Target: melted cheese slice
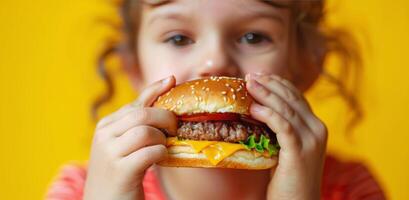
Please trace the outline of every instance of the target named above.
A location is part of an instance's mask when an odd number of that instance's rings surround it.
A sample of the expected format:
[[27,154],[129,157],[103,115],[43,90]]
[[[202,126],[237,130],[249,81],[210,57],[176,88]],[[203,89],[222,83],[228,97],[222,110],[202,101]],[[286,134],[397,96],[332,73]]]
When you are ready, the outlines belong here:
[[217,141],[203,141],[185,140],[179,140],[175,137],[170,137],[172,138],[167,138],[167,146],[181,146],[185,145],[186,146],[191,146],[194,150],[195,153],[199,153],[201,151],[205,148],[213,144],[218,143]]
[[216,165],[225,158],[229,156],[235,152],[242,149],[246,149],[244,145],[240,144],[231,143],[214,141],[205,141],[183,140],[179,140],[175,137],[170,137],[172,138],[167,138],[167,146],[171,146],[184,145],[190,146],[194,149],[195,153],[199,153],[200,152],[204,154],[209,160],[213,165]]

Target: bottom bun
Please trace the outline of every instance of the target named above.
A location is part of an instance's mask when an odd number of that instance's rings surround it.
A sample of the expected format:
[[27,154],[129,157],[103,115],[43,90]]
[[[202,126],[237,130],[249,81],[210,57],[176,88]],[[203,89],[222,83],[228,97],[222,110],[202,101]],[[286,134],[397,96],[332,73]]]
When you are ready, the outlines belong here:
[[212,168],[226,168],[241,169],[258,170],[267,169],[273,167],[277,164],[277,156],[267,157],[261,155],[247,150],[239,150],[222,160],[217,165],[213,165],[206,156],[202,153],[194,153],[193,149],[189,146],[169,146],[168,149],[168,155],[167,159],[158,163],[158,165],[172,167],[189,167]]

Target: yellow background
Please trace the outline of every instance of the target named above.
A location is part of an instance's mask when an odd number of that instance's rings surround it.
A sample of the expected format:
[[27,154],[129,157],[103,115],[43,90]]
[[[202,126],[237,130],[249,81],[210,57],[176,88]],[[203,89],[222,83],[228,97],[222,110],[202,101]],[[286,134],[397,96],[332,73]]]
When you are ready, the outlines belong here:
[[[103,0],[76,0],[66,1],[44,0],[30,1],[24,0],[0,1],[0,7],[0,160],[0,199],[42,199],[47,186],[62,164],[71,161],[83,161],[87,159],[90,140],[93,130],[93,123],[89,116],[89,108],[92,101],[103,88],[101,82],[96,75],[94,61],[97,52],[101,49],[104,38],[111,34],[106,26],[96,23],[98,17],[112,15],[115,11]],[[363,81],[364,87],[361,96],[367,116],[348,142],[338,126],[343,119],[339,117],[344,110],[338,98],[332,98],[323,103],[318,104],[314,97],[314,90],[308,95],[316,111],[328,124],[330,131],[329,150],[341,155],[346,159],[360,158],[364,160],[379,179],[391,199],[409,199],[409,146],[409,132],[407,116],[409,112],[409,53],[409,2],[404,0],[385,1],[375,0],[340,0],[331,2],[329,9],[331,14],[329,21],[335,25],[345,26],[353,30],[359,39],[364,51],[365,73]],[[120,91],[114,102],[107,110],[112,110],[133,99],[135,95],[129,87],[123,74],[116,69]]]

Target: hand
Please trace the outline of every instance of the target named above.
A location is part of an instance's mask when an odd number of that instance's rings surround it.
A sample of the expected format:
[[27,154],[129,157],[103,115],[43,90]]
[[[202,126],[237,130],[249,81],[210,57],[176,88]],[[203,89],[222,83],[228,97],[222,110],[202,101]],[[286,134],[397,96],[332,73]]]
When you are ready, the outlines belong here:
[[281,148],[279,154],[279,158],[277,167],[273,169],[271,179],[267,191],[267,197],[274,200],[289,199],[293,200],[302,199],[320,199],[320,194],[321,180],[327,140],[327,131],[325,126],[313,113],[307,102],[301,93],[288,81],[274,75],[255,75],[251,74],[246,76],[247,84],[246,86],[249,92],[258,103],[253,103],[250,108],[250,112],[252,117],[267,124],[276,134],[278,142]]
[[116,112],[102,119],[97,125],[91,150],[91,157],[89,163],[88,173],[86,181],[84,199],[87,200],[127,200],[144,199],[142,183],[146,168],[166,158],[167,152],[165,135],[157,128],[163,128],[170,132],[176,132],[177,124],[177,120],[175,116],[172,112],[161,109],[149,107],[157,97],[171,88],[176,83],[173,76],[148,86],[134,103],[125,106]]

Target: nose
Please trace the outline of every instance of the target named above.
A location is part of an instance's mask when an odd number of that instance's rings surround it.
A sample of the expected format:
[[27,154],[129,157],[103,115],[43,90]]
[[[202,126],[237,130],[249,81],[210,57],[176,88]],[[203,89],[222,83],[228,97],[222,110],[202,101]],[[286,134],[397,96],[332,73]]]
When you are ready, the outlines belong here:
[[239,72],[239,68],[234,60],[233,55],[229,51],[228,46],[219,41],[215,40],[213,42],[205,45],[201,47],[204,51],[201,55],[199,66],[197,68],[196,72],[198,77],[219,76],[238,76]]

